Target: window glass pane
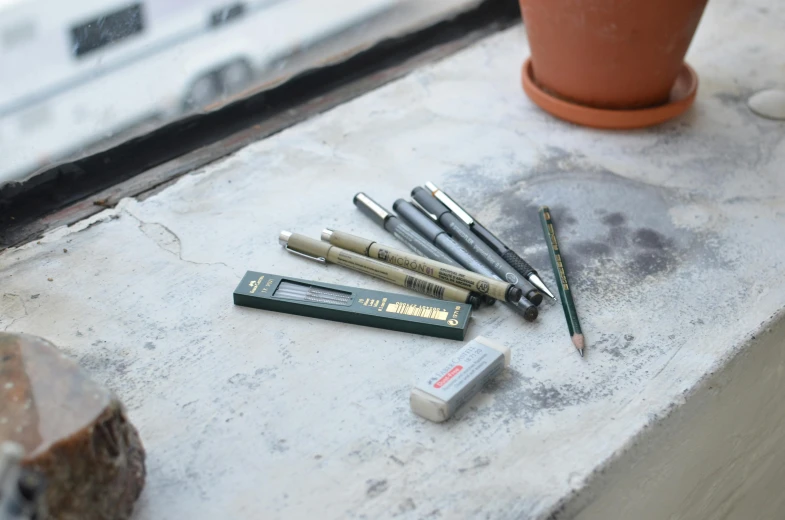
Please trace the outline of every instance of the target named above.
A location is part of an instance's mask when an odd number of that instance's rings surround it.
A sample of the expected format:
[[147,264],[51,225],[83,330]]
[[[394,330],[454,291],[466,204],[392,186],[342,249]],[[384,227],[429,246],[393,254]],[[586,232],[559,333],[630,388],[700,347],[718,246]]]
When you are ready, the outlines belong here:
[[143,0],[0,0],[0,185],[10,180],[21,180],[39,171],[101,150],[194,112],[214,110],[226,103],[260,91],[302,71],[347,58],[381,40],[410,32],[477,5],[480,0]]

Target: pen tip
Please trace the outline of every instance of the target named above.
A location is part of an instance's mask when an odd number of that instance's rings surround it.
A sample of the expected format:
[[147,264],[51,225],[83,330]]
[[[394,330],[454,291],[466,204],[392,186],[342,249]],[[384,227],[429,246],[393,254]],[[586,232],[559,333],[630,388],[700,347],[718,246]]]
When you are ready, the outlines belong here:
[[546,287],[544,283],[537,274],[533,273],[529,275],[528,279],[535,287],[548,296],[554,300],[556,299],[553,293]]
[[582,358],[584,357],[584,353],[583,349],[579,349],[579,353]]

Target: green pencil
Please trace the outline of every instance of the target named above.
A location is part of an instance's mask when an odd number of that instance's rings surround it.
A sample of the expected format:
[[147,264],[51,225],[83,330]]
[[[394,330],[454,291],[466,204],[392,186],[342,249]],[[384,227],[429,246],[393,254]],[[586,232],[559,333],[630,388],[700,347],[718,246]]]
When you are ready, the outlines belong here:
[[541,223],[548,248],[554,275],[558,283],[558,289],[563,309],[572,341],[579,354],[583,357],[585,343],[575,307],[567,277],[566,271],[562,260],[558,243],[551,217],[550,209],[546,206],[540,207],[539,214]]

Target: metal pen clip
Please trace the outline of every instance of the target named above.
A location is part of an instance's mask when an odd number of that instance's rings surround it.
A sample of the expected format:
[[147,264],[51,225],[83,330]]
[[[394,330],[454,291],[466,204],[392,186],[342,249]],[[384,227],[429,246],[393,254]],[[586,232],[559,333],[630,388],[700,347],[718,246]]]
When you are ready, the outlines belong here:
[[279,235],[279,242],[282,247],[287,251],[293,254],[301,256],[321,263],[326,263],[326,259],[323,257],[316,257],[291,249],[288,245],[288,241],[291,237],[292,233],[288,231],[281,231]]
[[291,249],[288,245],[284,247],[285,250],[293,254],[301,256],[321,263],[326,263],[326,259],[323,257],[316,257]]
[[462,221],[467,225],[470,226],[474,224],[474,219],[452,199],[435,185],[429,181],[425,183],[426,188],[431,192],[433,196],[443,204]]
[[438,219],[436,215],[430,212],[421,205],[415,199],[411,199],[410,203],[426,216],[435,222],[438,222]]

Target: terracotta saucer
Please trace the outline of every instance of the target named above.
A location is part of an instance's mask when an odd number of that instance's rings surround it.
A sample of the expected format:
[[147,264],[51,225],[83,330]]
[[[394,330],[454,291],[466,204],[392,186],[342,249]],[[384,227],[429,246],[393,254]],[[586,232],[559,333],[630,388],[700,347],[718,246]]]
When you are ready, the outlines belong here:
[[522,75],[523,89],[532,101],[544,110],[559,118],[585,126],[607,129],[627,129],[647,127],[667,121],[685,112],[694,102],[698,86],[698,77],[694,70],[684,62],[671,91],[669,101],[662,105],[640,109],[601,109],[577,104],[555,96],[541,89],[534,80],[531,57],[523,64]]

